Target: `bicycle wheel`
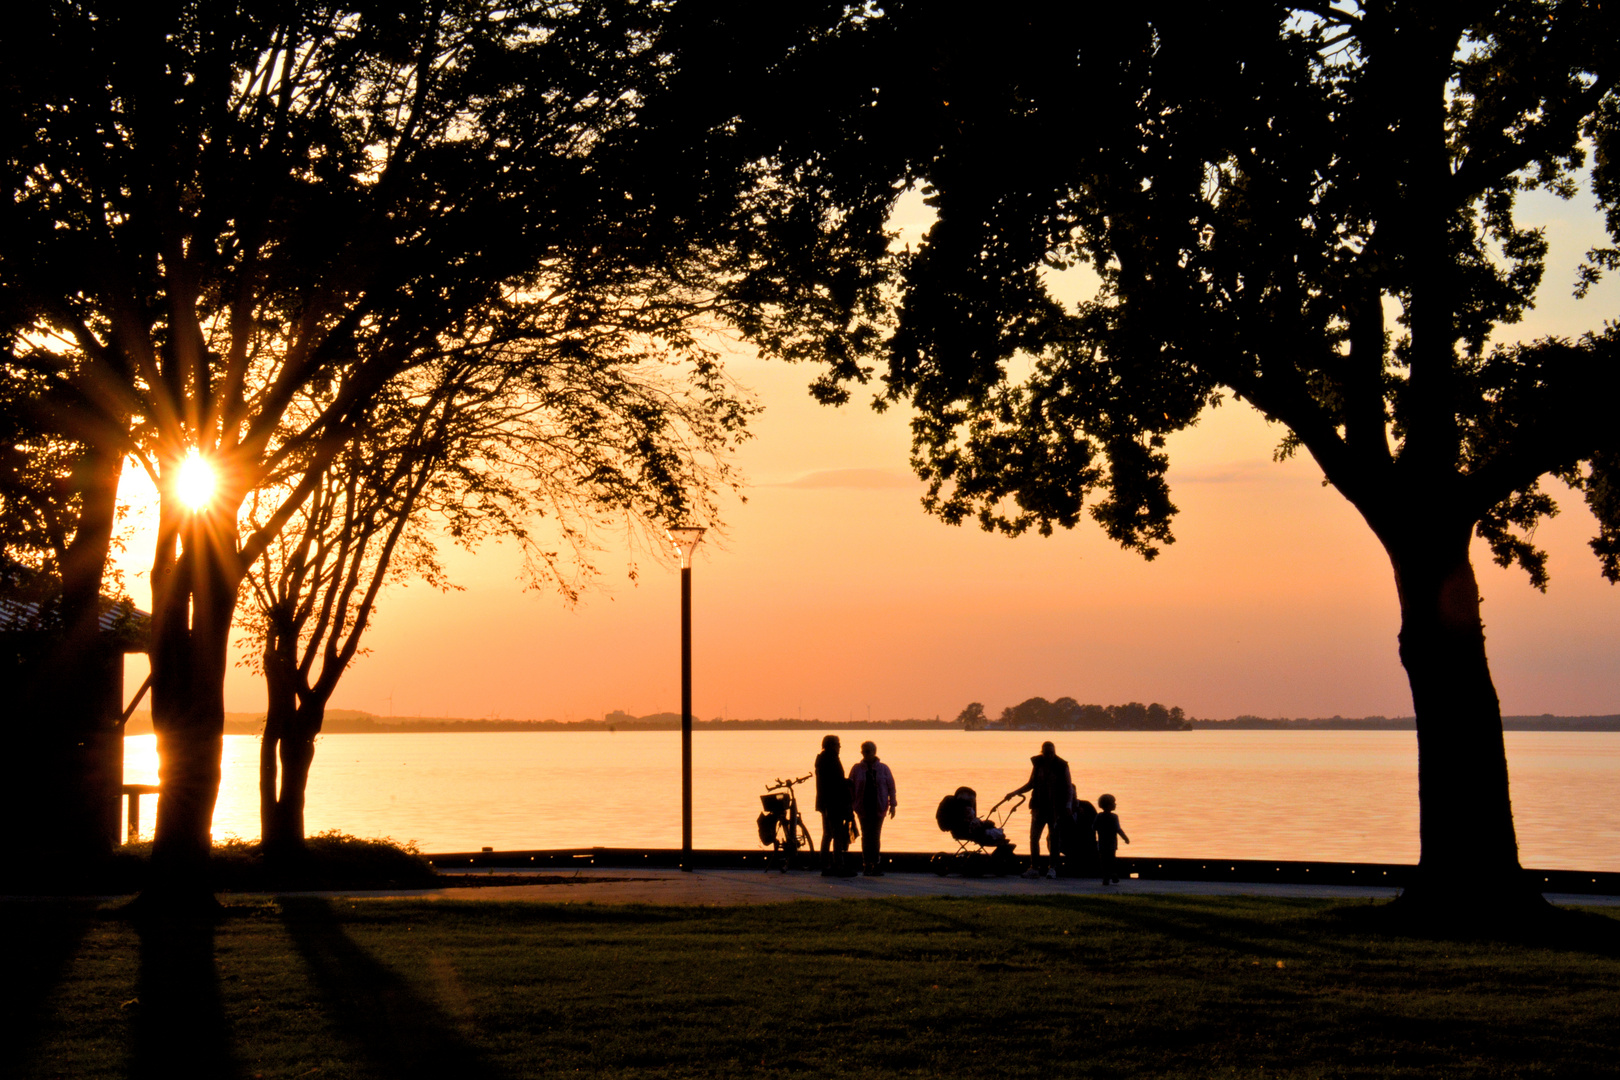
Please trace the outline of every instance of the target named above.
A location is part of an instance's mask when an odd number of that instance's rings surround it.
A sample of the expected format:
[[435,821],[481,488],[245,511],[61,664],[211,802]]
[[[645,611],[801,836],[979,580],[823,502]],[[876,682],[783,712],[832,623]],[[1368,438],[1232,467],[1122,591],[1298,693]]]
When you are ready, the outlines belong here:
[[778,870],[785,873],[791,861],[792,855],[790,827],[785,820],[778,819],[772,853],[766,864],[767,871]]
[[809,852],[814,852],[816,847],[808,829],[803,820],[799,819],[797,824],[802,850]]

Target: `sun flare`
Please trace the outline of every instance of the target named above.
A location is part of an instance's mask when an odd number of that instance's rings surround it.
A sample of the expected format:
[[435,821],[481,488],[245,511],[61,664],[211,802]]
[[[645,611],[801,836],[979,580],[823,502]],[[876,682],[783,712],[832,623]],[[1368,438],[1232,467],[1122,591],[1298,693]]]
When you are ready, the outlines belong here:
[[175,492],[182,503],[192,510],[203,510],[212,500],[216,487],[216,476],[213,467],[194,449],[189,451],[181,463],[176,477]]

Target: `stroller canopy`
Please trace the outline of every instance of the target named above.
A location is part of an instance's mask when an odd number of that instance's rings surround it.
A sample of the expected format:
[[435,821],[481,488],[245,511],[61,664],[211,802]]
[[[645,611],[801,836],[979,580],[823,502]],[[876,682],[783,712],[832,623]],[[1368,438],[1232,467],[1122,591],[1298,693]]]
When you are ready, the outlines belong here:
[[976,810],[976,793],[972,788],[960,787],[954,794],[943,797],[936,811],[936,823],[941,831],[949,833],[962,840],[971,828],[978,820]]

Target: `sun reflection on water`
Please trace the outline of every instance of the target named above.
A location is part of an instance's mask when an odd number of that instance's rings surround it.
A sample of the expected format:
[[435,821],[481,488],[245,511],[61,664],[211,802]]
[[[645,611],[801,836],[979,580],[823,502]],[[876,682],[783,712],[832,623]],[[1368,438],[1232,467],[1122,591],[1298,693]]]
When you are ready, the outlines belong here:
[[[319,741],[308,798],[307,828],[417,841],[425,851],[597,847],[679,846],[679,737],[677,732],[326,735]],[[1415,862],[1418,853],[1415,736],[1403,732],[1049,733],[1071,765],[1082,798],[1112,792],[1138,856]],[[1509,733],[1509,759],[1523,862],[1532,867],[1620,871],[1620,733]],[[883,833],[887,850],[932,851],[949,846],[933,820],[939,798],[963,784],[977,788],[984,808],[1025,780],[1044,732],[901,731],[875,734],[881,756],[896,772],[900,811]],[[694,736],[695,844],[700,847],[755,850],[758,797],[772,779],[809,773],[822,731],[703,732]],[[258,837],[258,737],[226,735],[214,837]],[[157,782],[156,740],[150,734],[126,739],[126,782]],[[859,758],[855,748],[868,732],[843,731],[845,767]],[[817,834],[813,783],[802,788],[801,809]],[[1023,852],[1028,843],[1028,818],[1020,813],[1008,830]],[[142,834],[148,837],[155,815],[150,798],[142,806]]]

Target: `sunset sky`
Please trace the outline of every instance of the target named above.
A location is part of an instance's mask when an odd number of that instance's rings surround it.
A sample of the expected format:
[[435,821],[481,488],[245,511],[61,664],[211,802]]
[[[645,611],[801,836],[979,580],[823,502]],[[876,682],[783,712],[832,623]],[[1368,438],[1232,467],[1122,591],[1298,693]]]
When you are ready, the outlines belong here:
[[[1088,524],[1053,537],[1009,539],[945,525],[920,511],[921,486],[908,469],[907,413],[872,413],[866,391],[841,410],[816,405],[805,392],[814,370],[765,362],[737,349],[729,369],[767,407],[736,461],[747,478],[746,504],[728,503],[725,535],[705,540],[694,569],[694,709],[701,717],[802,717],[834,720],[955,715],[972,700],[994,712],[1034,695],[1103,704],[1155,700],[1200,717],[1410,715],[1410,695],[1396,655],[1397,605],[1388,562],[1370,532],[1307,457],[1276,465],[1270,458],[1282,432],[1245,405],[1228,403],[1170,442],[1177,542],[1152,563],[1118,549]],[[514,550],[493,544],[473,555],[446,550],[457,592],[441,594],[419,585],[386,594],[367,641],[372,651],[348,672],[331,705],[389,715],[580,719],[619,709],[638,714],[679,709],[679,580],[675,566],[619,547],[599,553],[602,586],[570,610],[553,594],[522,591]],[[1550,552],[1551,590],[1535,593],[1521,571],[1503,571],[1475,544],[1492,666],[1505,713],[1620,714],[1620,592],[1601,579],[1588,544],[1594,525],[1579,496],[1564,493],[1563,512],[1537,535]],[[1568,204],[1540,195],[1523,199],[1520,220],[1544,222],[1552,248],[1538,309],[1512,335],[1576,334],[1620,315],[1620,284],[1612,276],[1578,304],[1568,294],[1580,253],[1606,240],[1586,195]],[[152,537],[143,524],[144,477],[128,483],[134,529],[122,562],[136,602],[146,604]],[[229,710],[262,710],[265,696],[259,680],[238,668],[226,680]],[[131,658],[130,688],[144,678],[144,658]],[[632,559],[641,567],[638,583],[625,577]]]

